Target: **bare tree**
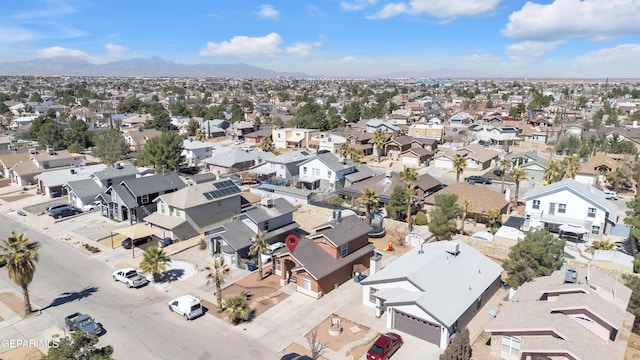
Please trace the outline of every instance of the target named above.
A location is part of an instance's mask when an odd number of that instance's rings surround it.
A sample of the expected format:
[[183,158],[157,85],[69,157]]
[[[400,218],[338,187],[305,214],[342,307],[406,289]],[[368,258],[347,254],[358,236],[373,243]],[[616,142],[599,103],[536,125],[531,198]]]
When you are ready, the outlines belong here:
[[326,344],[320,342],[317,336],[317,332],[318,328],[316,327],[307,334],[307,340],[309,347],[311,351],[311,357],[315,360],[319,359],[324,353],[326,349]]

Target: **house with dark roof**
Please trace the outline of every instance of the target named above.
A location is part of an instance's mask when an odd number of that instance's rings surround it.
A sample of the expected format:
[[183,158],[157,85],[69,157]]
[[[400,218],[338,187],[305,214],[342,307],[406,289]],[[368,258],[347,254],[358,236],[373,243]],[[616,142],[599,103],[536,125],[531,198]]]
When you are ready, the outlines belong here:
[[603,191],[591,186],[583,184],[573,179],[566,179],[541,187],[531,188],[522,196],[526,200],[525,213],[531,228],[544,228],[561,235],[571,236],[579,240],[585,240],[589,238],[600,238],[604,235],[609,234],[618,221],[618,206],[607,198]]
[[632,293],[618,278],[603,272],[593,265],[585,268],[577,269],[558,270],[547,276],[537,278],[520,286],[508,303],[500,308],[496,315],[483,330],[490,335],[490,356],[502,359],[551,359],[604,360],[624,358],[635,317],[626,310]]
[[201,183],[195,183],[173,192],[162,194],[153,200],[156,204],[157,211],[144,218],[146,222],[159,229],[164,237],[170,237],[174,239],[186,239],[201,234],[225,222],[230,220],[241,212],[241,199],[242,191],[232,180],[222,179]]
[[462,241],[454,240],[427,243],[408,252],[379,270],[374,267],[370,268],[370,276],[362,281],[362,304],[375,309],[375,317],[386,316],[387,328],[396,329],[445,349],[448,345],[452,336],[467,326],[489,300],[500,289],[502,268],[495,262]]
[[250,207],[230,221],[212,229],[205,231],[204,238],[208,248],[214,254],[221,254],[227,264],[237,266],[241,265],[241,259],[248,259],[250,246],[259,232],[265,232],[263,239],[270,244],[277,242],[284,242],[287,235],[298,232],[299,225],[293,219],[293,212],[297,211],[297,207],[282,198],[263,198],[259,204]]
[[297,177],[299,174],[299,169],[298,165],[303,162],[315,157],[316,155],[306,150],[299,150],[295,151],[289,152],[274,156],[272,153],[260,152],[260,156],[264,156],[264,161],[252,168],[250,171],[259,176],[264,176],[269,178],[286,179]]
[[364,155],[367,156],[373,154],[373,149],[375,145],[372,140],[373,140],[373,133],[365,132],[360,133],[354,133],[348,136],[347,137],[347,141],[350,145],[352,147],[363,152]]
[[[97,164],[95,165],[85,166],[49,171],[36,175],[34,179],[36,180],[38,193],[48,197],[55,197],[67,194],[67,190],[65,186],[68,182],[89,179],[94,172],[102,170],[106,168],[106,165],[102,164]],[[74,203],[72,198],[69,198],[70,203]]]
[[[342,189],[338,190],[339,194],[356,198],[360,197],[364,188],[368,188],[373,190],[377,193],[379,201],[385,204],[389,202],[395,186],[405,187],[405,183],[399,179],[399,174],[388,169],[385,173],[379,174],[360,181]],[[416,192],[415,196],[420,199],[440,189],[442,185],[440,181],[428,174],[418,175],[418,180],[412,182],[412,187]]]
[[[128,161],[121,161],[116,163],[113,167],[104,167],[95,169],[89,174],[87,178],[81,177],[77,177],[68,179],[63,186],[63,192],[66,192],[70,203],[74,204],[80,208],[95,201],[97,196],[109,187],[122,181],[134,179],[139,175],[139,170]],[[104,212],[103,215],[108,217],[108,213]]]
[[143,218],[156,211],[157,203],[153,200],[160,195],[176,191],[186,186],[179,176],[174,172],[164,174],[160,174],[130,179],[122,181],[109,187],[103,192],[99,194],[96,198],[102,202],[104,216],[118,221],[129,221],[130,224],[134,224],[142,220]]
[[314,157],[302,162],[298,166],[299,175],[297,182],[304,187],[311,190],[320,189],[329,189],[334,190],[344,187],[344,177],[348,174],[355,172],[356,165],[351,160],[337,156],[331,153],[318,154]]
[[368,234],[371,230],[370,226],[356,215],[351,215],[345,217],[337,216],[337,218],[313,229],[313,233],[299,239],[297,247],[292,251],[284,248],[276,252],[274,262],[275,268],[274,273],[279,276],[282,285],[292,282],[296,284],[296,291],[314,298],[319,298],[335,289],[341,284],[351,279],[356,271],[361,272],[369,266],[370,260],[374,247],[368,240]]
[[272,134],[272,130],[269,128],[264,128],[246,134],[243,136],[246,143],[249,144],[260,144],[264,138],[268,138],[271,139]]

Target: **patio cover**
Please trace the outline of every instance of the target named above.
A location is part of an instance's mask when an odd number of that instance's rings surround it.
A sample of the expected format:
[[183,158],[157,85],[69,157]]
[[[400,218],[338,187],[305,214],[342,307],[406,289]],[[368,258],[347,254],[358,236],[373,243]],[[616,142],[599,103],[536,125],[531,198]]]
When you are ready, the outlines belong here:
[[155,234],[158,230],[158,228],[154,228],[149,226],[145,223],[137,223],[137,224],[127,227],[114,230],[113,232],[120,234],[126,237],[130,237],[132,239],[137,239],[141,238]]
[[304,135],[293,135],[295,136],[290,136],[287,140],[287,142],[297,143],[301,142],[304,138]]
[[560,231],[564,232],[573,233],[578,235],[585,234],[589,233],[589,230],[588,230],[582,226],[579,226],[567,224],[564,224],[559,227]]

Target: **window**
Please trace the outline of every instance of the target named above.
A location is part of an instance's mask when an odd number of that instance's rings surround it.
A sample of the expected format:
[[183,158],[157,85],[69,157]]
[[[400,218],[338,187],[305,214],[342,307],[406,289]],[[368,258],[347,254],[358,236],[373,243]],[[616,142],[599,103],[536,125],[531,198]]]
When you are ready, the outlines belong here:
[[113,186],[112,185],[112,179],[108,179],[106,183],[107,187]]
[[558,213],[564,213],[562,214],[566,213],[566,204],[564,204],[560,203],[559,205],[558,203]]
[[303,174],[306,175],[307,173],[307,167],[305,167],[307,166],[303,167]]
[[502,336],[502,353],[507,354],[515,355],[519,355],[520,349],[520,339],[516,337],[512,336]]
[[311,291],[311,283],[310,279],[306,278],[303,278],[303,288],[306,290]]
[[142,195],[141,198],[141,203],[144,204],[148,203],[149,201],[149,196],[147,195]]
[[166,211],[166,207],[164,203],[161,203],[160,208],[160,213],[164,214]]
[[181,216],[181,210],[179,209],[175,209],[175,215],[177,216]]
[[596,208],[588,208],[588,212],[587,216],[590,217],[595,217],[596,213]]
[[277,133],[277,138],[280,139],[281,137],[281,133]]
[[344,243],[346,244],[341,245],[340,249],[341,257],[346,257],[348,254],[348,243]]
[[548,215],[555,215],[555,211],[556,203],[549,203],[549,206]]
[[374,288],[370,288],[369,295],[369,300],[370,302],[375,304],[376,302],[377,297],[374,295],[376,294],[378,290]]
[[532,207],[534,209],[540,209],[540,200],[533,200]]
[[600,226],[598,225],[594,225],[593,224],[591,233],[595,235],[599,235],[600,233]]
[[331,178],[332,176],[332,171],[330,170],[328,170],[327,173],[328,178]]

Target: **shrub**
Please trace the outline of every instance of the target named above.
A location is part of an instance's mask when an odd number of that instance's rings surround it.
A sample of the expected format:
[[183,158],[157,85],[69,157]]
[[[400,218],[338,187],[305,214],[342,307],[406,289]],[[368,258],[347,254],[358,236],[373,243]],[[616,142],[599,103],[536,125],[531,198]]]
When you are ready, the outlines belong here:
[[199,244],[199,249],[202,250],[206,250],[207,246],[207,245],[204,239],[200,239]]
[[428,223],[427,217],[425,213],[421,211],[420,211],[416,214],[414,222],[416,226],[417,225],[427,225]]
[[99,248],[88,244],[84,244],[83,247],[92,253],[97,253],[101,251]]

